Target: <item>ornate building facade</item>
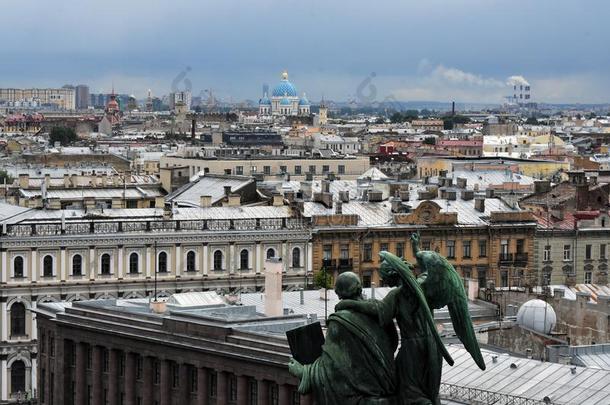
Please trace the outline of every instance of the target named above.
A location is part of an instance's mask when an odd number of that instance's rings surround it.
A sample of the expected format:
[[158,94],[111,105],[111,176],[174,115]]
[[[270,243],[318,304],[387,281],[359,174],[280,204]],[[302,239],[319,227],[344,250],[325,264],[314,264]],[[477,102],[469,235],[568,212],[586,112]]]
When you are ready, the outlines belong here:
[[12,215],[3,216],[0,237],[0,265],[2,269],[0,283],[0,402],[16,398],[26,392],[31,397],[36,395],[37,339],[36,315],[31,312],[40,303],[108,298],[122,298],[150,297],[157,290],[159,296],[167,296],[175,292],[211,290],[234,291],[254,291],[264,286],[263,267],[265,258],[281,257],[285,266],[284,287],[289,289],[303,286],[311,269],[312,251],[310,232],[300,219],[293,217],[291,208],[283,206],[180,208],[176,210],[150,209],[61,210],[41,211],[15,207]]

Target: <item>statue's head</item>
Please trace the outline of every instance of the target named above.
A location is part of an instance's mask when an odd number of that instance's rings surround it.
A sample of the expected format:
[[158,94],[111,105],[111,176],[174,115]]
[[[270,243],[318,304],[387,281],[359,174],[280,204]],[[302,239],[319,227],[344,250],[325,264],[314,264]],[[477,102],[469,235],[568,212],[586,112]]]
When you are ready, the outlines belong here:
[[382,279],[387,286],[393,287],[399,285],[400,281],[399,275],[395,269],[384,260],[379,267],[379,273]]
[[345,272],[340,274],[337,278],[335,282],[335,291],[337,295],[340,299],[359,299],[362,294],[362,286],[361,282],[359,278],[355,273],[351,272]]

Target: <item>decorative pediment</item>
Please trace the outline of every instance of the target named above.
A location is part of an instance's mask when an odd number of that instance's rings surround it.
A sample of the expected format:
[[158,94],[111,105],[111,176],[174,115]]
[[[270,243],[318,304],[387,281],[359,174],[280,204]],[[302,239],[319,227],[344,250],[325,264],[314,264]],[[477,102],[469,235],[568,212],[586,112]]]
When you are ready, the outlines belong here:
[[608,270],[608,265],[606,263],[603,263],[599,264],[598,268],[600,271],[604,271]]
[[592,264],[588,263],[584,265],[584,270],[587,271],[592,271],[594,267],[593,266]]
[[446,225],[457,224],[457,213],[453,212],[448,213],[444,212],[441,212],[441,208],[435,201],[422,201],[413,212],[406,214],[394,214],[394,221],[396,224],[409,225]]
[[574,271],[571,270],[573,269],[571,265],[564,265],[562,268],[564,274],[570,274]]

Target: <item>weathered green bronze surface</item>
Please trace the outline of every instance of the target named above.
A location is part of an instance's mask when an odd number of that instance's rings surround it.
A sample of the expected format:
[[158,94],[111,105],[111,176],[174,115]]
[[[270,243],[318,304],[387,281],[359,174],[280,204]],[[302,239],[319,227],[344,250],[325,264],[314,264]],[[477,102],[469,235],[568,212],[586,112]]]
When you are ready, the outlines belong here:
[[[361,294],[361,284],[356,274],[349,272],[341,274],[337,279],[335,290],[341,300],[335,307],[336,312],[329,317],[326,341],[323,347],[323,354],[312,365],[302,365],[292,359],[289,370],[300,379],[299,392],[304,393],[313,392],[318,405],[409,404],[440,404],[439,391],[443,358],[452,366],[453,361],[438,335],[433,318],[432,309],[448,307],[456,333],[479,367],[486,369],[475,335],[468,310],[467,300],[461,278],[450,263],[436,252],[419,250],[419,235],[413,234],[411,239],[414,253],[421,271],[418,277],[414,275],[409,264],[387,252],[380,252],[383,261],[380,267],[380,274],[386,283],[397,288],[391,290],[383,300],[363,300]],[[401,344],[395,360],[393,356],[396,345],[395,319],[398,325]]]

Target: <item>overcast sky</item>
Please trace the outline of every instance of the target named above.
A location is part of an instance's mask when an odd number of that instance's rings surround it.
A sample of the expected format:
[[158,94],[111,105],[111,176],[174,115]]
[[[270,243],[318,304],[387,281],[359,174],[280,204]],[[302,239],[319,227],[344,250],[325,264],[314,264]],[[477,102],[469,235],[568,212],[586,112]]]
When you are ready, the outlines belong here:
[[478,102],[502,102],[502,96],[508,95],[507,78],[514,75],[524,76],[531,84],[533,100],[549,102],[610,102],[610,96],[610,2],[606,0],[362,0],[181,0],[167,1],[147,0],[59,0],[53,1],[22,0],[0,2],[0,14],[4,23],[0,25],[0,87],[37,87],[84,83],[90,85],[92,92],[110,91],[113,82],[118,92],[144,96],[150,87],[155,95],[164,94],[187,85],[180,74],[185,73],[195,95],[209,88],[225,100],[259,99],[263,82],[272,86],[279,81],[281,71],[286,68],[300,93],[305,91],[312,101],[323,96],[338,100],[361,99],[381,101],[385,99]]

